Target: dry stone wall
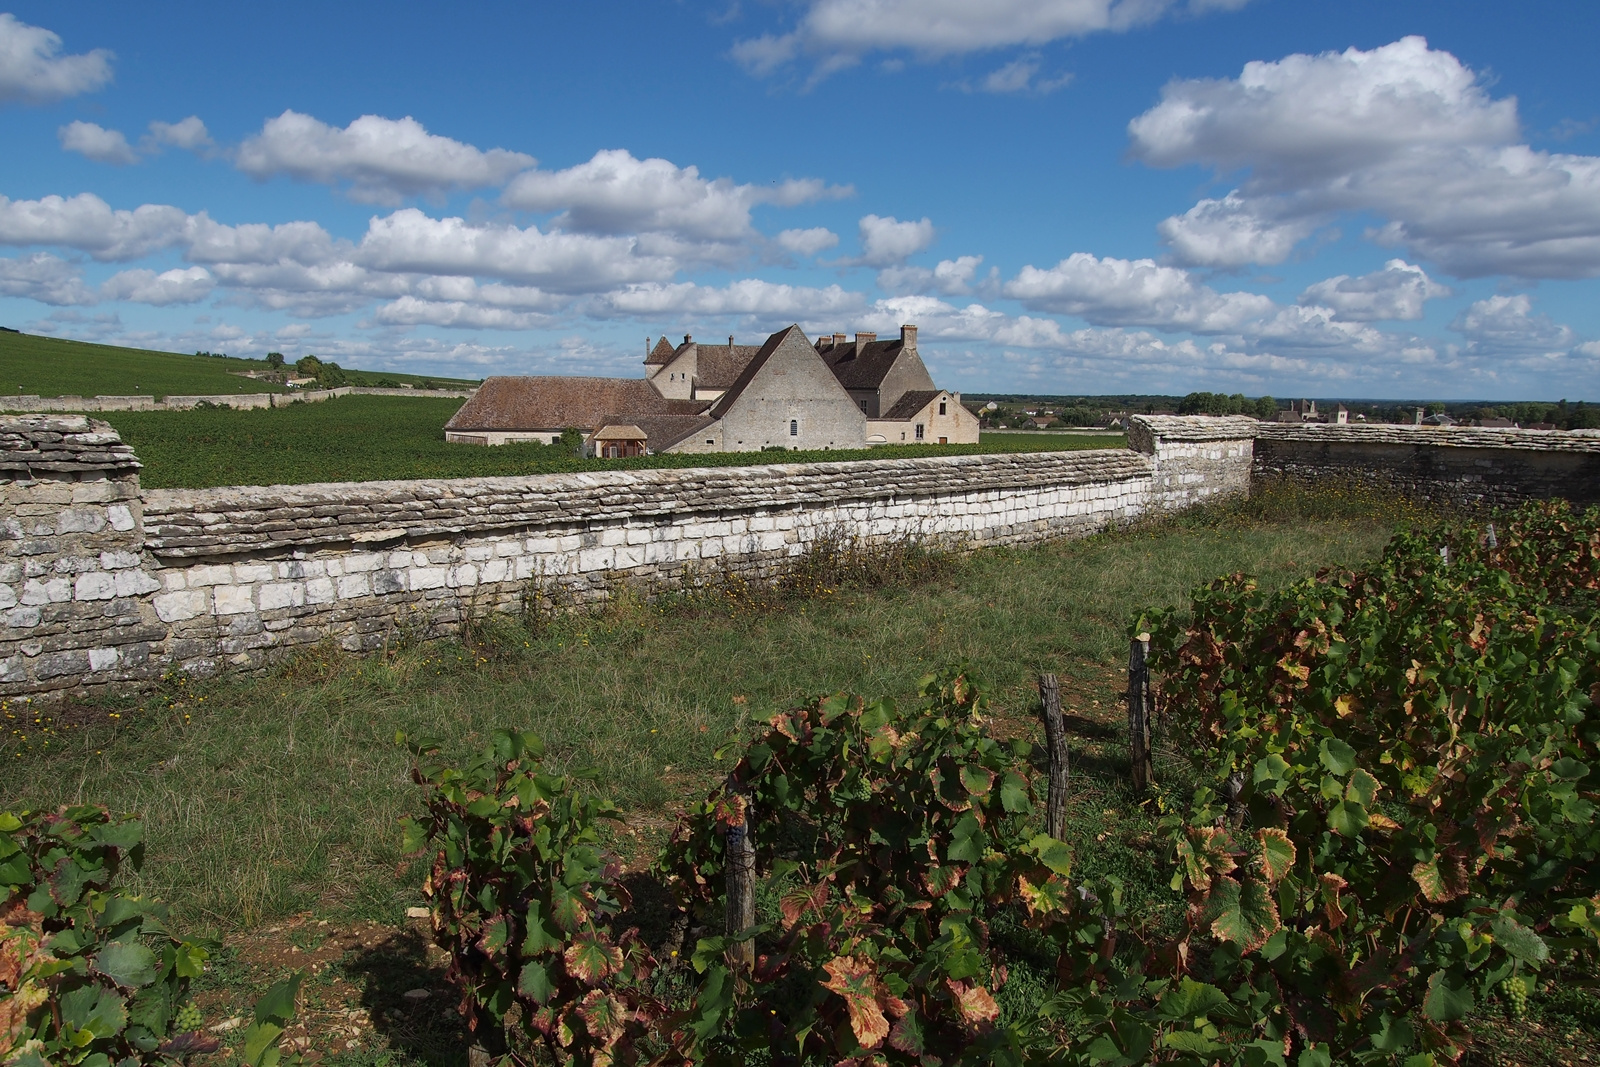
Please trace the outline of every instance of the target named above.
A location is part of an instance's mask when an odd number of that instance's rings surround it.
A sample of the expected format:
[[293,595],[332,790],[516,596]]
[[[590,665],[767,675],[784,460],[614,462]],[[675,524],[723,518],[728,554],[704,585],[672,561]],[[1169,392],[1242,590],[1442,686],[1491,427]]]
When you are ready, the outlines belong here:
[[622,581],[670,585],[723,572],[770,575],[820,536],[838,531],[873,538],[927,536],[980,546],[1080,535],[1249,485],[1250,438],[1229,420],[1147,419],[1134,428],[1135,449],[668,470],[621,470],[532,477],[140,491],[137,460],[107,424],[78,416],[0,415],[0,696],[87,691],[151,679],[172,668],[201,672],[260,666],[287,649],[327,640],[353,651],[372,650],[397,637],[447,634],[468,615],[513,607],[532,583],[560,589],[576,602],[601,598]]
[[1578,432],[1367,425],[1261,424],[1256,431],[1253,454],[1253,477],[1334,478],[1401,492],[1416,498],[1473,506],[1507,506],[1534,499],[1564,498],[1581,505],[1600,503],[1600,431]]
[[[202,395],[168,395],[160,398],[144,395],[114,395],[87,397],[74,396],[44,397],[33,395],[0,396],[0,412],[49,413],[118,412],[122,411],[189,410],[204,405],[241,410],[255,410],[289,406],[294,403],[316,403],[336,398],[353,392],[392,392],[388,390],[357,390],[352,387],[337,387],[325,390],[303,390],[291,393],[265,393]],[[409,395],[439,395],[430,392],[418,394],[411,391],[399,390],[393,392]],[[442,395],[466,395],[451,391]]]

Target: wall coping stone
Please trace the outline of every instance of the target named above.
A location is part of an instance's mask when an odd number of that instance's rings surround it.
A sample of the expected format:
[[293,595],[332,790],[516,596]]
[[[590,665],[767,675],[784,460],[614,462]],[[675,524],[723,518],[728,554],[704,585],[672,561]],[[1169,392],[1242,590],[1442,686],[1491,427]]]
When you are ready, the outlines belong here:
[[1388,444],[1428,447],[1509,449],[1552,452],[1600,453],[1600,431],[1588,430],[1577,431],[1452,427],[1427,427],[1381,424],[1290,424],[1260,423],[1256,435],[1260,439],[1319,443]]
[[142,468],[130,445],[123,443],[115,430],[106,422],[73,415],[26,415],[0,418],[0,472],[15,472],[30,478],[32,470],[62,473],[99,471],[132,472]]

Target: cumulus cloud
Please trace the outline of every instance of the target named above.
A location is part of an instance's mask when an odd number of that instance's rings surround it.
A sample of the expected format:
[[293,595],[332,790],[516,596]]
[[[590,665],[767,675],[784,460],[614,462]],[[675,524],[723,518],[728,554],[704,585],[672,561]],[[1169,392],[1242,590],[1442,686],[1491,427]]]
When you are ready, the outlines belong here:
[[408,196],[439,195],[450,191],[500,185],[517,172],[535,164],[533,156],[498,148],[487,151],[429,132],[411,116],[396,120],[374,115],[364,115],[341,129],[288,109],[239,146],[235,162],[238,169],[262,181],[281,174],[297,180],[334,185],[348,182],[348,195],[357,201],[395,205]]
[[688,314],[711,316],[732,315],[746,316],[770,323],[827,319],[835,322],[838,316],[860,311],[867,303],[861,294],[845,290],[837,284],[821,289],[777,283],[747,277],[719,287],[685,283],[634,286],[598,297],[595,310],[651,318],[660,318]]
[[880,288],[898,293],[937,292],[946,295],[961,295],[971,292],[974,276],[984,257],[968,255],[951,260],[942,260],[932,270],[914,266],[898,266],[886,268],[878,272],[877,281]]
[[114,210],[103,200],[87,192],[67,199],[53,194],[36,200],[11,200],[0,194],[0,244],[19,246],[50,245],[69,247],[88,253],[98,260],[112,261],[135,259],[181,242],[189,217],[178,208],[162,205],[143,205],[134,210]]
[[138,162],[138,158],[121,131],[109,130],[93,123],[77,120],[59,128],[58,137],[63,150],[78,153],[93,161],[116,165],[125,165]]
[[203,121],[198,116],[192,115],[173,124],[157,120],[149,123],[148,132],[142,141],[147,150],[155,150],[167,146],[198,152],[211,148],[214,143]]
[[62,39],[51,31],[24,23],[7,13],[0,13],[0,102],[44,103],[97,90],[110,81],[112,53],[102,48],[84,54],[60,55]]
[[84,283],[81,270],[66,261],[47,253],[40,252],[27,257],[12,259],[0,259],[0,296],[29,298],[52,306],[86,305],[98,302],[98,296]]
[[1531,298],[1526,294],[1493,296],[1473,303],[1450,325],[1468,338],[1468,352],[1475,354],[1538,354],[1559,355],[1574,347],[1577,337],[1569,327],[1556,323],[1545,314],[1533,314]]
[[824,227],[815,227],[804,229],[788,229],[779,233],[775,241],[786,250],[797,255],[812,256],[838,245],[840,239],[836,233]]
[[979,5],[966,0],[811,0],[795,28],[788,33],[763,35],[735,43],[731,56],[752,74],[765,76],[804,56],[814,58],[821,73],[856,62],[873,51],[907,50],[929,58],[1016,46],[1032,46],[1107,31],[1122,31],[1154,21],[1175,10],[1199,11],[1240,8],[1249,0],[1092,0],[993,0]]
[[886,217],[870,214],[861,218],[858,223],[859,237],[863,252],[859,262],[868,266],[883,267],[895,264],[931,246],[936,236],[933,224],[927,216],[915,221],[901,221],[891,216]]
[[1358,277],[1340,275],[1312,284],[1300,295],[1299,304],[1329,307],[1338,319],[1346,321],[1416,320],[1423,318],[1425,301],[1451,296],[1452,290],[1431,280],[1421,267],[1409,264],[1401,259],[1390,259],[1382,270]]
[[449,328],[525,330],[547,325],[551,317],[542,314],[460,301],[433,301],[407,295],[378,309],[374,319],[384,325],[429,325]]
[[636,159],[626,149],[602,150],[587,162],[559,171],[530,170],[517,176],[502,194],[502,203],[513,208],[540,212],[559,211],[555,225],[579,232],[605,234],[664,232],[695,240],[722,241],[747,239],[752,233],[750,214],[753,205],[764,203],[792,206],[820,199],[852,195],[849,187],[828,186],[816,179],[787,180],[768,187],[736,183],[727,178],[704,179],[695,166],[680,167],[663,158]]
[[1379,48],[1248,63],[1238,78],[1178,80],[1165,87],[1161,102],[1129,123],[1132,156],[1152,166],[1207,165],[1224,174],[1243,173],[1239,188],[1163,222],[1160,231],[1182,263],[1224,267],[1279,262],[1319,225],[1343,212],[1373,213],[1387,221],[1371,235],[1382,244],[1407,247],[1460,277],[1504,273],[1530,277],[1586,277],[1600,274],[1600,158],[1536,151],[1521,142],[1515,99],[1494,99],[1480,79],[1450,53],[1430,49],[1422,37],[1409,37]]
[[202,267],[191,267],[184,269],[173,269],[160,273],[147,269],[138,269],[119,272],[105,282],[100,290],[106,299],[122,300],[159,306],[194,303],[210,295],[215,283],[209,271]]
[[1140,325],[1207,333],[1231,332],[1271,311],[1275,304],[1265,296],[1245,292],[1219,293],[1195,282],[1186,270],[1157,264],[1151,259],[1127,260],[1076,252],[1050,269],[1026,266],[1003,288],[1004,295],[1018,300],[1030,309],[1077,315],[1096,325]]

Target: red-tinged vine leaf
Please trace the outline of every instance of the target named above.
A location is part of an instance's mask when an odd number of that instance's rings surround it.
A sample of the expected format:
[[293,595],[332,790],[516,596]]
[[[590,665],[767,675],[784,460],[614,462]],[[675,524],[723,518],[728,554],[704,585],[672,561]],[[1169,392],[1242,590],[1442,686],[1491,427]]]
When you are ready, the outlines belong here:
[[554,1033],[558,1020],[558,1012],[556,1006],[543,1006],[529,1016],[530,1022],[540,1033],[550,1036]]
[[1319,877],[1323,895],[1325,912],[1331,929],[1342,925],[1348,917],[1340,902],[1340,891],[1348,885],[1344,878],[1331,872],[1324,872]]
[[1018,876],[1018,890],[1031,916],[1061,912],[1068,909],[1072,890],[1067,880],[1052,873],[1042,884],[1035,886],[1026,877]]
[[923,873],[923,884],[930,896],[935,899],[941,898],[947,893],[958,886],[966,868],[953,864],[931,864]]
[[558,928],[570,934],[578,931],[587,921],[589,916],[588,911],[578,894],[557,885],[552,891],[552,917]]
[[889,1023],[878,1003],[878,979],[874,963],[864,957],[838,956],[823,966],[830,978],[823,986],[845,999],[849,1014],[851,1027],[859,1044],[866,1049],[877,1048],[889,1034]]
[[719,825],[730,828],[744,826],[748,802],[742,794],[723,795],[718,801],[714,811],[715,822]]
[[568,972],[587,984],[593,985],[608,975],[621,968],[623,959],[621,950],[617,946],[606,944],[594,938],[584,938],[577,941],[566,950],[564,958]]
[[609,1049],[623,1034],[628,1015],[626,1008],[617,998],[599,989],[590,991],[577,1006],[577,1013],[582,1018],[591,1037],[598,1039]]
[[1346,693],[1335,699],[1334,706],[1336,714],[1340,717],[1346,717],[1360,711],[1362,707],[1362,703],[1355,695]]
[[[204,1055],[216,1052],[222,1044],[220,1039],[197,1031],[190,1031],[177,1034],[159,1046],[157,1052],[165,1057],[180,1058],[191,1055]],[[5,1036],[4,1031],[0,1029],[0,1037]],[[0,1021],[3,1021],[3,1013],[0,1013]]]
[[826,902],[828,894],[828,884],[824,881],[811,886],[801,886],[789,889],[780,899],[780,907],[785,931],[792,930],[805,914],[812,911],[820,912]]
[[1392,832],[1401,828],[1399,823],[1386,815],[1376,812],[1368,812],[1368,826],[1385,833]]
[[1376,778],[1362,768],[1358,767],[1351,772],[1345,794],[1346,800],[1354,800],[1365,808],[1370,808],[1380,788],[1380,784]]
[[889,724],[883,724],[868,737],[868,752],[873,758],[881,761],[892,755],[900,742],[900,737],[896,730]]
[[1412,869],[1412,875],[1426,899],[1431,903],[1444,903],[1466,893],[1466,878],[1459,861],[1451,862],[1451,856],[1436,856],[1433,860],[1417,863]]
[[972,806],[970,796],[963,790],[947,787],[951,784],[946,781],[944,775],[937,765],[928,771],[934,790],[941,804],[953,812],[967,811]]
[[986,797],[992,788],[996,775],[994,771],[980,765],[966,764],[960,769],[960,776],[963,787],[971,795],[978,797]]
[[999,1015],[999,1007],[987,989],[976,983],[970,984],[952,979],[946,979],[946,984],[953,995],[964,1024],[970,1028],[978,1028],[993,1022]]
[[1248,878],[1241,882],[1228,878],[1219,878],[1207,898],[1208,910],[1213,917],[1210,929],[1215,937],[1238,944],[1242,952],[1247,954],[1256,950],[1281,927],[1278,910],[1266,883]]
[[1297,855],[1296,850],[1286,831],[1274,826],[1258,830],[1256,837],[1261,849],[1257,862],[1269,884],[1276,884],[1292,870]]
[[893,1025],[888,1040],[890,1047],[912,1056],[921,1056],[925,1049],[925,1038],[922,1019],[916,1010],[909,1010],[898,1018]]
[[1179,842],[1178,851],[1184,861],[1188,880],[1198,890],[1205,891],[1211,887],[1213,878],[1227,875],[1235,869],[1237,865],[1229,850],[1233,842],[1226,831],[1219,827],[1207,826],[1188,829],[1187,840]]

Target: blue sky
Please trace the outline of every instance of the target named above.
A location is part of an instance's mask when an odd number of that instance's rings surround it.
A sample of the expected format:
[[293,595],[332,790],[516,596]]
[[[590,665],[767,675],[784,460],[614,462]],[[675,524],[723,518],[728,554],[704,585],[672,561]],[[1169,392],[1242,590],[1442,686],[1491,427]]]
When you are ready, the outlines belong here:
[[0,28],[0,323],[33,332],[187,351],[315,353],[353,367],[474,376],[498,373],[638,374],[647,336],[757,339],[794,321],[813,333],[919,327],[923,352],[941,383],[970,392],[1189,392],[1442,399],[1600,397],[1600,84],[1592,75],[1600,18],[1594,4],[1268,0],[814,0],[543,4],[11,4]]

